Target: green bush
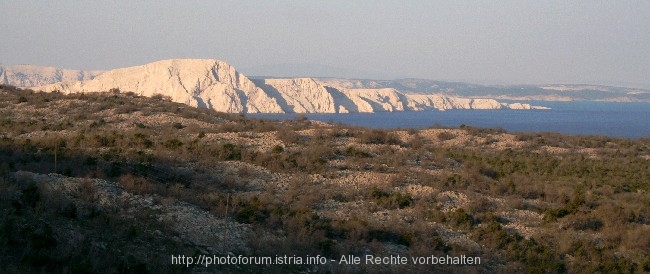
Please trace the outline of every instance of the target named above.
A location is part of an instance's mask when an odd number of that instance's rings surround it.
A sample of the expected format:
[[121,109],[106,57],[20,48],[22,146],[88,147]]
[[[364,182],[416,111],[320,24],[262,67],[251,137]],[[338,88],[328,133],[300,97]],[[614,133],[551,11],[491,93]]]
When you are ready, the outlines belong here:
[[380,144],[399,145],[402,143],[398,136],[394,133],[389,133],[383,130],[378,130],[374,129],[365,132],[361,134],[358,138],[359,138],[361,143],[370,144]]
[[277,145],[273,147],[271,151],[273,153],[280,153],[284,152],[284,147],[280,145]]
[[228,161],[235,160],[241,160],[242,158],[242,152],[241,147],[235,145],[230,143],[226,143],[221,146],[215,153],[219,159]]
[[389,209],[405,208],[411,205],[413,201],[413,199],[410,194],[404,194],[395,191],[391,192],[385,191],[378,188],[374,188],[371,192],[371,197],[375,198],[379,206]]
[[[175,138],[174,138],[166,141],[165,140],[164,146],[170,149],[175,150],[180,148],[183,144],[184,143]],[[145,141],[145,146],[147,145]]]
[[445,132],[440,132],[437,136],[439,141],[445,141],[454,139],[458,136],[455,134],[450,132],[444,131]]

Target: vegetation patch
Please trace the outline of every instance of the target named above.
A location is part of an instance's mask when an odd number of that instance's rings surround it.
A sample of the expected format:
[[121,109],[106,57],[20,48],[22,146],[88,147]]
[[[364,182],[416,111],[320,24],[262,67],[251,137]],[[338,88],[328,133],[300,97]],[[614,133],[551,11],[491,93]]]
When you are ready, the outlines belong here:
[[[510,134],[501,129],[485,129],[463,126],[459,129],[431,129],[396,131],[360,128],[314,122],[303,117],[284,121],[261,120],[184,106],[161,96],[147,98],[126,92],[79,94],[41,93],[0,85],[0,209],[0,269],[3,273],[60,272],[187,272],[169,264],[169,254],[227,254],[231,252],[248,256],[319,255],[338,260],[342,255],[479,256],[484,264],[476,266],[361,266],[350,268],[280,265],[251,267],[249,272],[421,272],[638,273],[650,271],[650,229],[650,163],[650,140],[537,133]],[[196,244],[174,230],[178,222],[163,218],[153,209],[181,204],[227,225],[212,232],[223,244],[237,237],[250,239],[238,251],[218,244],[207,246]],[[95,179],[113,183],[135,203],[151,205],[147,211],[125,202],[106,208],[105,185]],[[73,191],[61,192],[52,187],[61,178],[80,180]],[[242,272],[240,265],[219,269],[220,272]],[[251,230],[252,235],[235,235],[241,226]],[[20,177],[21,172],[32,172],[39,180]],[[198,222],[192,228],[204,227]]]

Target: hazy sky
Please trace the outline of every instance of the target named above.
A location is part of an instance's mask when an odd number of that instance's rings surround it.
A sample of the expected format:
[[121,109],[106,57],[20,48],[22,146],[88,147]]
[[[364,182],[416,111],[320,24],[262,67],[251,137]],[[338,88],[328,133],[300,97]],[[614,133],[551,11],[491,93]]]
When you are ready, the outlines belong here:
[[211,58],[223,60],[239,68],[261,69],[278,64],[317,64],[353,71],[356,77],[366,75],[381,75],[388,78],[407,77],[492,83],[623,83],[650,86],[650,1],[457,1],[186,1],[18,1],[0,0],[0,62],[5,65],[18,64],[36,64],[78,69],[107,69],[137,65],[168,58]]

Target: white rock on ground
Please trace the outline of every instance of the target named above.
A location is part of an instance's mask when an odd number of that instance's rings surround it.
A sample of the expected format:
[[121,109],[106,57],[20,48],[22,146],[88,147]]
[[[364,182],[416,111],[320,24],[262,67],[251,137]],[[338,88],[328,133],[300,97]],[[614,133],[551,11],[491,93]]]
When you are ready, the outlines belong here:
[[129,211],[147,210],[156,214],[156,219],[164,225],[166,224],[184,240],[198,246],[203,247],[214,253],[224,254],[228,252],[237,251],[248,252],[246,245],[246,238],[252,231],[249,225],[243,224],[217,217],[204,210],[187,203],[175,200],[169,203],[156,203],[153,196],[145,196],[129,193],[118,186],[114,183],[100,179],[76,178],[63,176],[58,174],[39,174],[22,171],[18,171],[13,175],[20,181],[32,181],[40,184],[44,184],[56,191],[60,191],[70,198],[75,200],[75,194],[84,182],[90,182],[91,186],[95,189],[94,200],[99,208],[104,210],[127,206]]

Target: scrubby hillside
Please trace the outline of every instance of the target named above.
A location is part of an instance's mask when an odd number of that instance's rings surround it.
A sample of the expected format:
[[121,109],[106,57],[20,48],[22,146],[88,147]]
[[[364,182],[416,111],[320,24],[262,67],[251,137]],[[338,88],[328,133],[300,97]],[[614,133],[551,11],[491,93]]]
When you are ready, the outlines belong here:
[[[617,139],[597,136],[569,136],[549,133],[511,134],[498,130],[467,127],[390,131],[326,124],[300,118],[288,121],[264,121],[171,102],[162,97],[149,98],[121,92],[83,94],[37,93],[0,85],[0,264],[2,273],[31,272],[276,272],[454,272],[458,273],[517,272],[553,273],[636,272],[650,271],[650,184],[650,140]],[[172,255],[198,256],[321,256],[338,261],[343,255],[404,256],[409,258],[462,255],[481,258],[481,265],[387,265],[289,264],[186,266],[172,265]]]

